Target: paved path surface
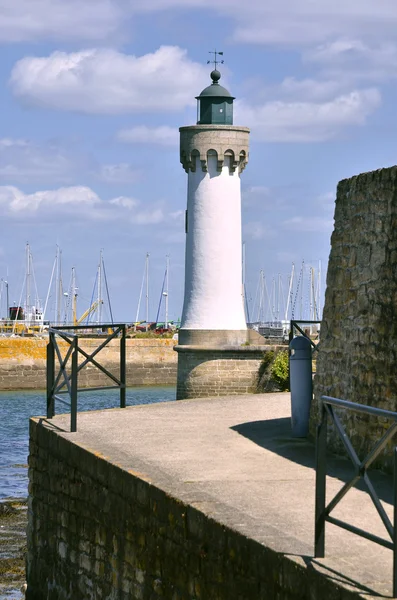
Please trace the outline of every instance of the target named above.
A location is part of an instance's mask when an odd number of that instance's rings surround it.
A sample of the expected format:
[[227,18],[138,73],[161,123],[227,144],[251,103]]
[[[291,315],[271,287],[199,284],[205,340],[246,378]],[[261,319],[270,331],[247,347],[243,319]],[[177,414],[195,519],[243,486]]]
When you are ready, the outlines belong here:
[[[175,497],[190,503],[221,522],[285,554],[302,564],[310,565],[357,591],[358,597],[392,596],[392,551],[329,524],[326,525],[326,559],[313,559],[315,474],[314,467],[314,445],[304,440],[292,438],[290,428],[290,394],[278,393],[213,399],[190,400],[78,414],[78,432],[61,434],[94,452],[98,452],[124,467],[134,470]],[[334,512],[335,516],[387,539],[387,534],[368,495],[363,491],[353,488]],[[328,491],[334,495],[352,470],[348,461],[332,459],[329,465]],[[387,511],[392,516],[390,478],[379,473],[375,475],[376,484]],[[57,416],[53,421],[57,427],[68,429],[70,420],[65,416]]]

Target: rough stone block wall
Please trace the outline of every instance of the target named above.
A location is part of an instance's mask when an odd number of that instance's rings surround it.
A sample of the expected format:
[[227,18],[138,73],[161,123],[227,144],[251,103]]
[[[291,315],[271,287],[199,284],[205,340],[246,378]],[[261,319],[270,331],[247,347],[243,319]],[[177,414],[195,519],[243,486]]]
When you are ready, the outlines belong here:
[[317,570],[309,568],[213,520],[202,511],[173,497],[134,471],[125,469],[75,444],[66,437],[32,419],[30,433],[27,580],[27,600],[254,600],[322,600],[326,599],[352,600],[358,593],[337,589],[332,578],[326,578]]
[[196,398],[226,395],[233,395],[249,393],[253,393],[257,391],[260,366],[267,348],[240,347],[230,349],[200,348],[196,347],[178,346],[177,399]]
[[[0,390],[31,389],[46,389],[46,339],[27,338],[0,338]],[[142,339],[126,339],[127,385],[175,385],[177,370],[177,354],[172,350],[177,341],[170,339]],[[96,357],[99,363],[117,376],[119,372],[119,340],[112,340]],[[79,373],[79,386],[84,387],[111,384],[111,380],[104,375],[95,367],[90,364]],[[81,346],[89,355],[102,343],[103,338],[87,338],[79,340]],[[60,347],[63,354],[67,351],[68,346],[66,342],[59,342]]]
[[[312,432],[317,418],[318,401],[323,394],[395,411],[397,407],[397,379],[396,375],[397,353],[397,166],[360,175],[340,182],[338,186],[335,213],[335,225],[332,237],[327,279],[327,284],[315,383],[315,401],[312,413]],[[359,453],[362,457],[381,436],[388,424],[373,417],[361,417],[357,413],[339,412]],[[390,463],[390,447],[381,458],[379,464],[387,467]],[[335,437],[332,433],[331,442],[335,445]]]

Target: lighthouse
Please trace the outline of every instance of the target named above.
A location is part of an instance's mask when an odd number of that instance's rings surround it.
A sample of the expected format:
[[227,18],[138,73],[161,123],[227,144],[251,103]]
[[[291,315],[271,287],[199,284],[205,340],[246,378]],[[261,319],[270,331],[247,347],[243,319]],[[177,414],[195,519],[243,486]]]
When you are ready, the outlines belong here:
[[[184,301],[178,343],[175,349],[178,353],[177,399],[249,392],[262,354],[258,348],[247,348],[255,333],[247,329],[244,306],[242,273],[241,175],[248,162],[249,140],[249,128],[233,124],[233,96],[219,83],[221,75],[217,68],[215,53],[215,68],[210,75],[212,82],[197,97],[197,124],[180,128],[180,161],[187,175],[187,205],[185,223],[186,236]],[[258,334],[255,341],[259,346],[263,340]]]
[[198,110],[197,125],[180,127],[180,159],[188,180],[186,220],[185,289],[179,343],[184,344],[238,344],[246,341],[246,322],[243,298],[242,275],[241,190],[240,176],[248,161],[249,128],[233,125],[233,97],[219,82],[221,75],[217,68],[210,73],[212,84],[205,88],[197,98]]

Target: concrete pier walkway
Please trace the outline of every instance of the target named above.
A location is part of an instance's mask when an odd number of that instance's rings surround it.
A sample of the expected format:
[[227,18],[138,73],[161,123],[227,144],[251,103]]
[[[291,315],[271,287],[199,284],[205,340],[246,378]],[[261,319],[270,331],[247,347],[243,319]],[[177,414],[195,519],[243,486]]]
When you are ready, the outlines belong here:
[[[176,498],[188,503],[219,522],[285,555],[305,569],[314,569],[335,582],[335,598],[345,598],[342,589],[365,599],[382,596],[392,597],[392,552],[382,547],[329,524],[326,525],[326,559],[313,559],[315,482],[314,459],[314,445],[305,440],[291,438],[290,428],[290,395],[286,393],[256,395],[182,401],[78,414],[78,432],[73,434],[66,432],[69,428],[69,416],[61,415],[46,423],[57,428],[60,435],[124,468],[131,469],[143,478]],[[387,539],[387,534],[367,493],[359,489],[352,489],[334,512],[335,516]],[[348,461],[332,458],[329,462],[328,492],[333,496],[353,470]],[[374,481],[388,514],[392,517],[392,491],[390,477],[375,472]]]

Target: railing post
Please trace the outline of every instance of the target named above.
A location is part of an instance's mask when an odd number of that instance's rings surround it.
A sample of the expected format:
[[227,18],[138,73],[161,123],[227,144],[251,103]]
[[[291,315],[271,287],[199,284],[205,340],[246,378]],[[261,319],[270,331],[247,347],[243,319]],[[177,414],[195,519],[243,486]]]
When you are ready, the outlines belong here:
[[49,335],[49,341],[47,345],[46,352],[46,372],[47,394],[47,418],[51,418],[54,417],[55,411],[54,390],[55,374],[55,357],[54,338],[54,334],[50,332]]
[[321,420],[317,428],[316,449],[316,486],[315,509],[315,558],[323,558],[325,554],[325,519],[326,497],[326,457],[327,435],[327,413],[323,401],[321,401]]
[[394,508],[393,531],[393,598],[397,598],[397,448],[394,448],[394,473],[393,492]]
[[71,360],[71,432],[77,432],[77,403],[78,381],[78,338],[77,336],[73,338],[73,350]]
[[126,405],[126,327],[124,324],[121,329],[120,350],[120,407],[125,409]]

